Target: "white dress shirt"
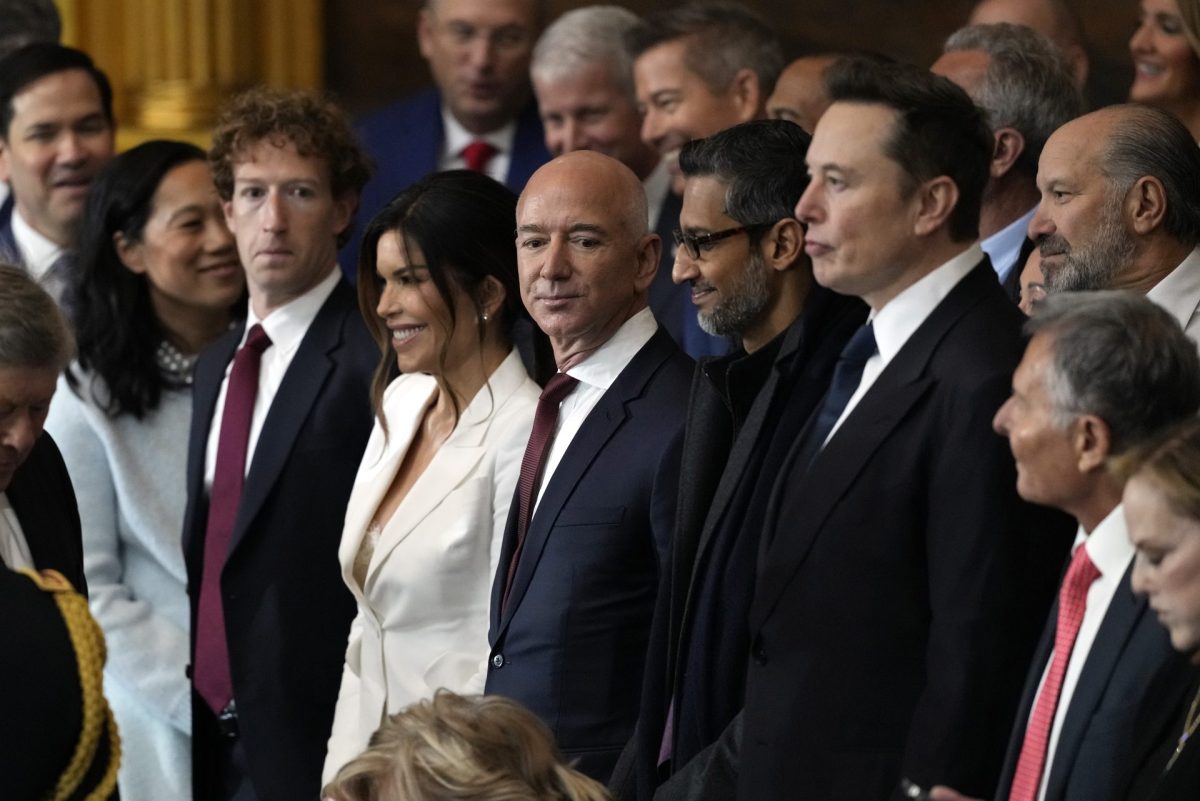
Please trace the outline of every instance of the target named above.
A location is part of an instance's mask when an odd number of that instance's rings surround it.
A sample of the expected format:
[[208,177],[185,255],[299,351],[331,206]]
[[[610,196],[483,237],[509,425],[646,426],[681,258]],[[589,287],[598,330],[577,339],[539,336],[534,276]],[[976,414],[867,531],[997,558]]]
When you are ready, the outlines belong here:
[[50,270],[64,253],[64,249],[37,231],[25,221],[19,210],[14,208],[11,216],[13,237],[26,271],[58,302],[61,302],[66,283],[66,275],[48,275]]
[[[1045,798],[1048,781],[1062,727],[1083,668],[1109,606],[1134,555],[1135,551],[1128,537],[1122,504],[1117,506],[1089,535],[1079,529],[1075,547],[1086,547],[1087,554],[1101,574],[1088,589],[1084,616],[1075,640],[1064,678],[1050,733],[1045,763],[1037,798],[1041,801]],[[1046,664],[1038,690],[1040,694],[1053,658],[1053,652]]]
[[871,312],[870,319],[878,350],[865,364],[859,385],[827,437],[827,444],[889,363],[903,347],[912,335],[950,292],[975,266],[984,256],[979,244],[975,244],[925,276],[898,294],[880,310]]
[[[340,279],[341,272],[334,264],[330,273],[319,283],[303,295],[272,311],[265,319],[259,320],[250,305],[239,349],[244,344],[249,331],[255,324],[261,324],[272,343],[261,356],[259,380],[247,446],[245,467],[247,475],[253,462],[256,443],[273,400],[305,334]],[[233,362],[231,358],[219,392],[207,442],[205,465],[205,488],[210,491],[215,470],[220,431],[229,379]]]
[[561,403],[555,434],[545,461],[531,517],[535,512],[550,478],[585,420],[605,393],[638,352],[657,331],[658,325],[649,308],[644,308],[623,323],[613,336],[588,357],[565,372],[580,382]]
[[23,531],[15,512],[5,493],[0,491],[0,559],[10,570],[29,569],[36,569]]
[[491,144],[497,151],[484,168],[488,176],[501,183],[505,182],[508,173],[516,131],[515,119],[497,130],[481,135],[473,134],[465,129],[444,105],[442,111],[444,137],[439,162],[439,170],[466,169],[467,165],[462,155],[462,150],[473,141],[482,140]]
[[1147,298],[1171,314],[1181,325],[1189,337],[1194,341],[1200,342],[1200,248],[1196,248],[1187,256],[1183,262],[1146,293]]
[[1038,208],[1036,206],[1022,216],[991,236],[981,241],[982,250],[988,255],[1000,282],[1006,281],[1013,269],[1019,270],[1023,269],[1024,264],[1017,264],[1021,249],[1027,237],[1028,226]]

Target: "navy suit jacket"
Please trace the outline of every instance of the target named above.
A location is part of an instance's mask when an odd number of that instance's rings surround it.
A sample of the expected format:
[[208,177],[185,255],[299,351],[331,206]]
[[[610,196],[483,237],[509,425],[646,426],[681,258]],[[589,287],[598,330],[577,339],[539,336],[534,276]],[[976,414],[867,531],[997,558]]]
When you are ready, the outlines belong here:
[[491,649],[486,692],[515,698],[539,715],[548,724],[568,760],[578,759],[580,770],[603,781],[607,778],[636,721],[643,668],[661,561],[668,550],[675,512],[679,453],[692,363],[660,328],[633,358],[585,420],[547,483],[528,530],[507,604],[501,614],[501,596],[515,545],[516,501],[510,513],[492,597],[489,637]]
[[[1067,710],[1047,782],[1046,801],[1119,801],[1128,797],[1131,786],[1140,775],[1154,775],[1164,767],[1156,761],[1154,745],[1165,737],[1179,734],[1171,727],[1187,700],[1195,678],[1188,660],[1172,648],[1168,634],[1149,608],[1146,599],[1133,594],[1130,584],[1131,565],[1125,572],[1089,652]],[[1007,801],[1029,718],[1044,671],[1053,651],[1058,605],[1054,603],[1028,675],[995,801]]]
[[0,260],[11,264],[15,266],[24,267],[23,261],[12,228],[12,217],[15,207],[12,192],[0,206]]
[[[362,193],[351,240],[341,251],[340,260],[345,273],[354,283],[362,234],[370,220],[398,193],[429,173],[437,170],[443,138],[442,103],[440,92],[434,87],[404,100],[387,106],[363,117],[358,128],[363,147],[375,162],[375,174]],[[518,194],[535,170],[550,159],[544,140],[543,129],[535,102],[531,99],[518,115],[506,185]],[[464,232],[469,233],[470,221],[463,220]]]
[[772,798],[784,787],[795,801],[858,801],[901,797],[898,784],[903,775],[920,785],[947,784],[978,798],[994,789],[1025,672],[1054,593],[1075,525],[1068,517],[1026,505],[1015,493],[1016,471],[1007,443],[991,430],[991,418],[1008,395],[1012,373],[1022,355],[1021,312],[1006,298],[986,257],[953,288],[903,346],[809,466],[802,434],[776,485],[762,544],[756,593],[749,615],[750,643],[738,798]]
[[[337,555],[348,496],[373,422],[368,389],[379,354],[359,315],[352,288],[340,281],[306,332],[268,412],[247,474],[221,582],[229,656],[241,738],[259,801],[316,799],[342,671],[347,634],[356,607],[341,578]],[[194,627],[203,563],[208,501],[204,483],[206,446],[219,390],[242,334],[240,327],[202,353],[196,365],[187,470],[188,494],[183,540]],[[196,798],[214,797],[206,782],[216,779],[220,745],[211,710],[193,693]]]
[[80,518],[70,477],[60,452],[49,433],[43,432],[24,462],[15,472],[6,492],[27,541],[32,559],[37,569],[53,569],[61,573],[83,595],[88,594],[83,565]]

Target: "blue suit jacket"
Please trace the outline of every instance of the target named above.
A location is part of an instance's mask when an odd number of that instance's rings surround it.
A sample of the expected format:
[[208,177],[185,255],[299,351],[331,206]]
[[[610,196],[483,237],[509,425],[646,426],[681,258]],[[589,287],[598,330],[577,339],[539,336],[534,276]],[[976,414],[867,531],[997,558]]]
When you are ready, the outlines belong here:
[[[1187,660],[1172,648],[1167,632],[1148,608],[1146,599],[1134,595],[1130,585],[1132,566],[1127,569],[1105,615],[1071,697],[1047,780],[1046,801],[1116,801],[1129,797],[1130,786],[1146,771],[1155,775],[1163,766],[1155,762],[1155,747],[1184,706],[1195,676]],[[1053,650],[1059,604],[1054,603],[1028,675],[995,800],[1007,801],[1029,718],[1042,677]]]
[[[368,390],[379,353],[360,318],[352,289],[341,282],[324,303],[301,342],[266,417],[245,482],[221,579],[229,657],[241,737],[259,801],[316,798],[343,665],[346,640],[356,604],[342,582],[337,555],[348,496],[373,422]],[[193,415],[187,463],[188,498],[182,537],[194,626],[204,555],[208,500],[204,485],[206,445],[222,380],[243,332],[239,327],[202,353],[195,368]],[[206,782],[218,780],[219,741],[210,710],[193,694],[196,799],[216,797]]]
[[586,419],[548,481],[529,528],[506,608],[501,615],[501,596],[515,545],[515,501],[508,522],[492,597],[489,637],[491,648],[486,693],[510,696],[533,710],[549,725],[568,760],[578,759],[581,771],[606,780],[636,721],[643,668],[661,561],[668,550],[677,497],[679,452],[692,365],[661,328],[628,364]]
[[[352,238],[341,251],[340,260],[344,271],[353,284],[362,232],[369,222],[395,195],[437,168],[443,136],[441,95],[435,87],[380,109],[364,117],[359,124],[359,133],[363,147],[375,162],[375,174],[362,193]],[[536,104],[531,100],[518,115],[509,169],[505,184],[515,192],[520,192],[533,172],[551,158],[545,146],[543,130]],[[465,231],[469,229],[469,221],[464,221]]]
[[23,262],[12,228],[12,216],[14,212],[14,199],[11,192],[2,205],[0,203],[0,261],[23,267]]

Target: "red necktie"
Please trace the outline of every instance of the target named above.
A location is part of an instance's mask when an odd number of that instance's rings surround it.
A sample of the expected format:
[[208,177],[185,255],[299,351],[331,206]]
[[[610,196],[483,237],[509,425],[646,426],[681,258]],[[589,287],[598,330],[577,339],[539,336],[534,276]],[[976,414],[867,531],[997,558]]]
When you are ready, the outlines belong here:
[[234,358],[227,389],[220,432],[206,528],[203,571],[197,612],[195,660],[193,679],[197,691],[215,713],[220,713],[232,700],[232,684],[220,586],[221,574],[229,548],[244,481],[248,439],[258,386],[261,355],[272,343],[259,324],[250,329],[246,342]]
[[518,483],[518,509],[516,546],[507,571],[505,588],[502,597],[501,609],[505,609],[531,517],[535,492],[556,427],[560,403],[578,383],[577,379],[560,372],[550,379],[541,393],[535,414],[532,430],[522,462]]
[[1060,590],[1054,649],[1050,667],[1037,698],[1028,722],[1008,801],[1034,801],[1037,797],[1045,765],[1050,734],[1071,652],[1085,613],[1088,589],[1101,574],[1088,556],[1084,546],[1080,545],[1076,550]]
[[498,152],[496,147],[484,140],[474,140],[463,149],[462,156],[466,164],[467,169],[477,172],[485,172],[489,162]]

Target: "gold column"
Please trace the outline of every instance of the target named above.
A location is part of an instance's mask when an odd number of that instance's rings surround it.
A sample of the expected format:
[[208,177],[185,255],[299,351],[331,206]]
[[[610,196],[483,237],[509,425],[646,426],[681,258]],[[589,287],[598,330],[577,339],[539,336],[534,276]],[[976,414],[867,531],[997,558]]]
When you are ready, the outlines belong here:
[[285,88],[319,88],[323,82],[324,61],[323,0],[56,0],[63,18],[64,42],[88,51],[113,82],[122,148],[150,138],[182,138],[206,146],[220,103],[233,93],[256,83]]

